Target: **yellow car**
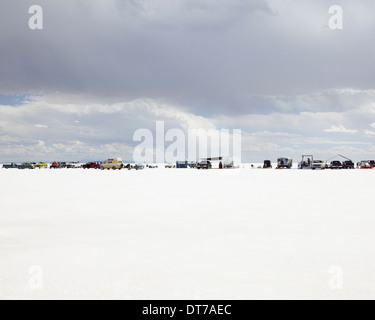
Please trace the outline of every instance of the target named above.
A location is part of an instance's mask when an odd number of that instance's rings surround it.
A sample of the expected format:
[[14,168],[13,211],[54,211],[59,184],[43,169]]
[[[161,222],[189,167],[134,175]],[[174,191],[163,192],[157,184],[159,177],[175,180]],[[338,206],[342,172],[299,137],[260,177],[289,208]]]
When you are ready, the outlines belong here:
[[124,164],[122,160],[123,159],[118,158],[116,159],[110,159],[106,161],[102,164],[102,169],[105,170],[103,169],[111,170],[109,169],[118,170],[116,169],[120,170],[124,168]]
[[42,168],[47,168],[48,166],[45,162],[41,162],[37,164],[36,167],[37,168],[41,169]]

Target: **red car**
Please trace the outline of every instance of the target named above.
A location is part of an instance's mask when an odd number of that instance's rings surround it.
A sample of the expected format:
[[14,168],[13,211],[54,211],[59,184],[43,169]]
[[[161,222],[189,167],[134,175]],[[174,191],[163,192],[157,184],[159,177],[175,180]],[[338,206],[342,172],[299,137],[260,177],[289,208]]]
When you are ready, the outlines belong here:
[[82,168],[85,169],[99,169],[101,168],[101,164],[98,162],[90,162],[88,163],[83,165]]
[[52,163],[50,167],[50,169],[59,169],[61,167],[60,163],[55,161],[55,162]]
[[367,161],[360,161],[362,162],[358,163],[358,168],[363,169],[373,169],[373,168],[369,162]]

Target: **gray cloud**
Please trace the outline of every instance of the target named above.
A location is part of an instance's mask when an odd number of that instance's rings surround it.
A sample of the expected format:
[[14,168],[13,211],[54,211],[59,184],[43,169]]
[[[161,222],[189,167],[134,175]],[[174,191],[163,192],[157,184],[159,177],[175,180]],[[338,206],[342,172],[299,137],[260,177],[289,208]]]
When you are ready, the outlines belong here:
[[[335,2],[344,6],[344,30],[334,32],[328,28],[328,8],[330,4],[323,0],[286,1],[272,0],[191,0],[187,1],[165,0],[73,0],[37,1],[44,9],[44,31],[32,31],[28,29],[28,8],[35,2],[23,0],[3,0],[0,4],[0,94],[32,94],[34,98],[17,107],[0,106],[0,149],[10,159],[15,153],[20,160],[35,154],[41,156],[52,155],[82,159],[86,156],[101,157],[118,149],[125,159],[131,154],[133,132],[140,127],[153,128],[156,120],[166,120],[168,127],[242,128],[251,139],[245,139],[244,151],[247,160],[283,152],[297,154],[305,149],[323,153],[340,148],[363,156],[372,151],[373,128],[369,125],[375,122],[374,44],[373,39],[375,2],[368,0],[355,1],[341,0]],[[358,133],[348,139],[346,135],[349,131]],[[256,134],[269,131],[270,135]]]
[[3,92],[65,92],[120,99],[144,97],[168,97],[173,98],[185,96],[203,100],[252,95],[272,95],[306,93],[331,88],[351,87],[360,88],[374,87],[374,78],[370,71],[374,69],[372,32],[374,23],[370,13],[375,6],[371,1],[350,2],[340,1],[345,7],[345,29],[337,33],[327,28],[328,18],[328,2],[307,0],[297,3],[293,1],[225,1],[202,0],[196,1],[152,0],[134,1],[39,1],[44,10],[45,20],[45,30],[38,32],[28,30],[27,25],[29,1],[13,1],[5,0],[0,5],[2,16],[1,28],[9,31],[1,34],[2,51],[0,65],[1,71],[0,81]]

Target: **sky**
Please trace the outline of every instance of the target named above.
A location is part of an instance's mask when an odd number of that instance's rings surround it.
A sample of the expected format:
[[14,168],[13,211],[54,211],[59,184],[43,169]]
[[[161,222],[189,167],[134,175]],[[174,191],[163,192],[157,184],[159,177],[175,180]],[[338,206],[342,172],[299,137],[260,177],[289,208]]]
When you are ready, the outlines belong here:
[[[49,1],[1,0],[0,8],[0,162],[96,160],[119,157],[130,161],[137,142],[132,141],[135,130],[145,128],[155,132],[155,121],[165,121],[166,129],[242,130],[242,162],[257,162],[286,156],[298,161],[302,154],[312,154],[323,161],[340,153],[357,161],[375,158],[375,45],[373,39],[375,3],[369,0],[352,1],[348,0],[258,0],[60,0]],[[331,4],[342,6],[344,14],[344,30],[332,30],[329,26]],[[30,30],[28,23],[30,18],[29,7],[36,4],[43,8],[43,30]]]

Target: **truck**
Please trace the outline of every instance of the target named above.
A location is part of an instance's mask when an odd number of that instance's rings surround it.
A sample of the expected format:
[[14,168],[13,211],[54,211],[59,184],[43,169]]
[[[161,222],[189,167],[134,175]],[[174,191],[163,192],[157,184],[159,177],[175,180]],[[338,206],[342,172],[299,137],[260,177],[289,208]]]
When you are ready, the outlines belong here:
[[101,167],[101,163],[99,162],[88,162],[90,163],[83,164],[82,167],[84,169],[100,169]]
[[277,169],[291,169],[293,166],[293,160],[288,158],[279,158],[277,161]]
[[207,169],[205,170],[209,169],[212,169],[212,165],[210,161],[202,161],[197,164],[197,169]]
[[326,169],[326,165],[324,161],[320,160],[314,160],[312,163],[312,170],[324,170]]
[[55,161],[55,162],[52,163],[50,167],[50,169],[60,169],[61,168],[61,164],[60,163]]
[[342,168],[345,169],[355,169],[355,165],[352,161],[346,160],[348,161],[344,161],[342,164]]
[[34,164],[29,162],[24,162],[26,163],[22,163],[19,167],[18,165],[18,169],[22,170],[29,169],[35,169],[35,165]]
[[47,169],[48,167],[47,163],[43,162],[39,162],[36,166],[36,168],[42,169],[41,168]]
[[78,169],[82,168],[82,164],[81,166],[80,162],[76,161],[71,162],[67,163],[67,166],[65,166],[69,169]]
[[103,169],[112,170],[110,169],[117,170],[121,170],[124,168],[124,164],[121,158],[117,158],[113,159],[109,159],[105,161],[102,165],[102,169],[105,170]]
[[306,169],[312,169],[312,164],[314,161],[314,156],[312,155],[303,155],[302,158],[301,162],[299,163],[298,168],[303,170]]
[[19,167],[20,166],[15,163],[10,163],[12,164],[4,164],[3,167],[5,169],[18,169]]

